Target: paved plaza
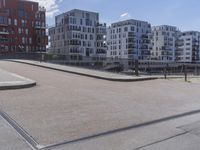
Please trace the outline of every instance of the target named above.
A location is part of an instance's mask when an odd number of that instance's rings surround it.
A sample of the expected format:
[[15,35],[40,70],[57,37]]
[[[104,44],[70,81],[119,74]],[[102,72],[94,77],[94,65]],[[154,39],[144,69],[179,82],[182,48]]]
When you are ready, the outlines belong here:
[[0,142],[0,149],[3,150],[31,150],[31,149],[27,143],[21,139],[21,137],[13,130],[15,129],[12,129],[6,121],[0,116],[0,137],[1,135]]
[[[94,149],[101,150],[127,150],[140,149],[149,150],[164,147],[170,143],[174,146],[183,139],[188,141],[188,146],[194,145],[194,143],[198,143],[200,139],[196,133],[200,130],[195,130],[191,127],[189,131],[184,128],[194,125],[198,127],[200,118],[200,84],[196,83],[188,83],[171,80],[155,80],[136,82],[116,82],[92,78],[49,69],[45,68],[12,62],[4,61],[0,61],[0,69],[20,75],[33,80],[37,82],[37,86],[25,89],[0,91],[0,108],[5,112],[23,128],[41,147],[59,150],[75,150],[79,149],[86,150]],[[197,148],[200,148],[200,145],[196,144]]]
[[25,88],[31,87],[36,85],[36,82],[30,79],[26,78],[22,76],[20,76],[16,74],[8,72],[4,70],[0,69],[0,90],[16,89]]

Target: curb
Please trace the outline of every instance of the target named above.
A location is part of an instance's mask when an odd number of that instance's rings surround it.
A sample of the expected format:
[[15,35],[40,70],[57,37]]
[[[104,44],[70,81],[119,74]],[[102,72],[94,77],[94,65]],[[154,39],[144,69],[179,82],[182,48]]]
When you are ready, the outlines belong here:
[[7,70],[0,70],[0,72],[2,71],[2,74],[5,76],[11,77],[15,77],[17,79],[13,80],[1,80],[0,83],[0,90],[10,90],[19,89],[30,88],[34,86],[36,86],[36,81],[32,80],[27,78],[11,72],[5,71]]
[[19,61],[13,60],[7,60],[9,61],[19,63],[26,64],[39,67],[43,68],[50,69],[58,71],[65,72],[78,75],[89,77],[97,79],[108,80],[106,81],[122,82],[135,82],[142,81],[155,80],[160,78],[157,77],[151,77],[143,78],[127,79],[113,78],[109,78],[96,75],[87,74],[79,72],[72,71],[60,69],[52,67],[51,67],[40,65],[35,64],[26,62]]
[[5,85],[1,86],[0,85],[0,90],[12,90],[19,89],[30,88],[36,86],[36,82],[32,82],[28,83],[24,83],[16,85],[7,85],[3,86]]

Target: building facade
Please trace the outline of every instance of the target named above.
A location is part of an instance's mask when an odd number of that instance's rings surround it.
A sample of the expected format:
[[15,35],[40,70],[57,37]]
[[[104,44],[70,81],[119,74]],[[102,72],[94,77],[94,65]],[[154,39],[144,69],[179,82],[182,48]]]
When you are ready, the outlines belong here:
[[96,45],[97,49],[96,51],[96,55],[101,58],[106,58],[107,51],[107,47],[106,34],[106,24],[97,24],[96,31]]
[[46,34],[46,20],[45,13],[46,13],[44,8],[39,6],[38,2],[33,2],[25,0],[0,0],[0,54],[5,53],[26,52],[46,51],[46,46],[48,43],[48,38]]
[[177,62],[195,63],[199,63],[200,61],[200,32],[194,31],[189,31],[185,32],[182,32],[180,37],[179,38],[177,42],[176,59]]
[[152,27],[152,43],[151,58],[152,60],[167,61],[175,61],[175,57],[176,45],[177,40],[180,34],[180,32],[177,28],[177,27],[165,25],[160,25],[162,26],[158,26]]
[[81,10],[75,9],[70,11],[69,11],[60,15],[56,16],[55,23],[55,27],[49,29],[50,41],[50,45],[49,52],[55,54],[69,55],[72,59],[76,59],[77,58],[99,56],[99,57],[104,56],[105,58],[106,48],[105,42],[106,28],[106,24],[100,24],[99,21],[99,15],[98,13]]
[[150,58],[150,51],[151,45],[150,41],[151,25],[147,22],[136,20],[131,19],[131,20],[122,21],[115,23],[112,24],[107,30],[107,48],[108,46],[107,54],[108,59],[109,58],[122,59],[127,59],[138,60],[136,59],[149,60]]

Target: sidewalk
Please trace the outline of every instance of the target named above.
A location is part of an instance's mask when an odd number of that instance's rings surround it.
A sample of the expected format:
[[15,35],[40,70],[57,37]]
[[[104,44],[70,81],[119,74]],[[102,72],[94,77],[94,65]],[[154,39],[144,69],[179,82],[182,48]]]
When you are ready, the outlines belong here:
[[40,67],[56,70],[66,72],[75,74],[89,77],[111,81],[124,82],[133,82],[137,81],[154,80],[159,78],[160,77],[152,76],[142,76],[136,77],[138,76],[131,76],[118,74],[106,72],[94,70],[86,69],[82,68],[74,67],[67,66],[54,64],[42,62],[26,60],[8,60],[10,61],[20,63],[27,64]]
[[16,89],[27,88],[31,87],[36,85],[36,82],[32,80],[26,78],[18,75],[16,74],[11,73],[0,69],[0,90]]
[[0,142],[0,146],[1,150],[30,150],[33,148],[30,148],[30,147],[18,133],[10,126],[8,122],[6,122],[0,115],[0,133],[1,137]]

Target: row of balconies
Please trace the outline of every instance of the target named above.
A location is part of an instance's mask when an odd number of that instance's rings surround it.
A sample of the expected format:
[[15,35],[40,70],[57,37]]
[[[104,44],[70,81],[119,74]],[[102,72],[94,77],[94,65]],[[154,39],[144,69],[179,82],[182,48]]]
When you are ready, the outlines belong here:
[[141,55],[150,55],[150,51],[148,50],[142,50],[141,53]]
[[2,37],[0,37],[0,43],[7,43],[8,42],[8,38]]
[[146,50],[150,48],[146,45],[139,48],[142,50]]
[[8,22],[0,22],[0,26],[8,26]]
[[0,35],[8,35],[9,33],[9,31],[7,30],[0,30]]
[[108,52],[104,49],[97,49],[96,53],[99,54],[106,54]]
[[49,27],[46,25],[36,25],[35,23],[34,28],[37,29],[45,29]]
[[80,46],[81,45],[81,41],[79,40],[69,40],[68,43],[69,45]]
[[127,46],[128,49],[133,48],[133,49],[136,48],[135,44],[128,44],[128,48]]
[[135,37],[135,33],[133,32],[129,32],[128,35],[128,37]]
[[147,35],[142,35],[141,38],[145,39],[149,39],[149,36]]

